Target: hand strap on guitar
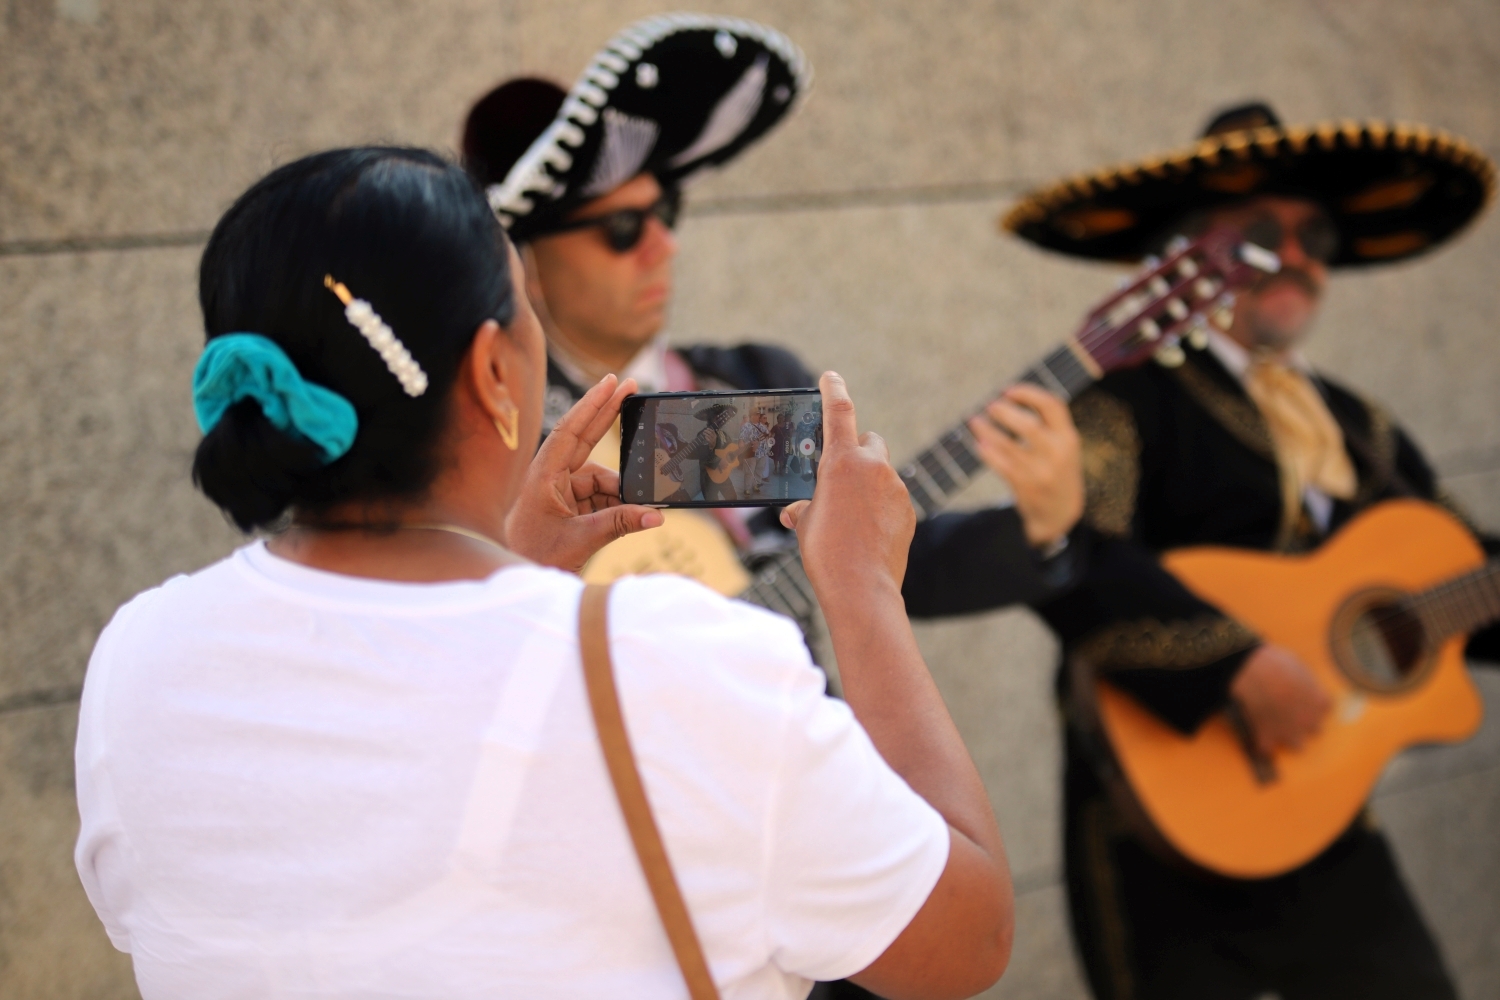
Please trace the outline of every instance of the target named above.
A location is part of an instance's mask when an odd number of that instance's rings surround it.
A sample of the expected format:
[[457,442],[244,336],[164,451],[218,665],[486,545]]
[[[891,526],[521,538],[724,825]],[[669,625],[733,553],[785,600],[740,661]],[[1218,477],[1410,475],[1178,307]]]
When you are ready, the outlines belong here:
[[625,821],[660,917],[692,1000],[719,1000],[719,996],[653,816],[636,763],[622,715],[611,662],[607,628],[608,585],[585,586],[579,609],[580,647],[590,705],[604,756]]

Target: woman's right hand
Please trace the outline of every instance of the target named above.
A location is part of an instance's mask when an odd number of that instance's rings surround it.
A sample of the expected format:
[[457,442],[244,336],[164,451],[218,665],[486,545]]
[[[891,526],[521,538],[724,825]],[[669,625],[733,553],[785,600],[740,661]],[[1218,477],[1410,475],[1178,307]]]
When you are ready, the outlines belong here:
[[999,978],[1008,960],[1014,928],[1013,898],[1003,842],[980,777],[924,663],[906,615],[900,590],[916,518],[907,490],[890,463],[885,443],[876,434],[858,434],[854,406],[843,380],[832,372],[820,378],[824,418],[824,445],[814,497],[785,509],[782,521],[797,531],[804,562],[826,618],[847,702],[885,762],[950,824],[949,857],[943,873],[918,913],[878,959],[851,979],[877,995],[893,997],[967,997],[986,989]]
[[824,607],[844,596],[857,597],[866,592],[873,578],[888,583],[900,592],[916,518],[907,490],[890,463],[887,445],[876,433],[858,433],[854,404],[842,376],[828,371],[818,380],[822,396],[824,443],[813,500],[795,503],[782,510],[782,523],[797,532],[804,564]]

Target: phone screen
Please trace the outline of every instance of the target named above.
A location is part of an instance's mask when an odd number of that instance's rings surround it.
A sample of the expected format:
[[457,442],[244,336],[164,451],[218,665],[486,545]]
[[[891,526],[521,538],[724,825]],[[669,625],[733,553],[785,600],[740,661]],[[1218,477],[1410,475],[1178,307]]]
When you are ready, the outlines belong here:
[[823,443],[821,397],[817,388],[775,391],[663,393],[628,396],[622,406],[621,496],[625,502],[679,507],[772,506],[812,497]]

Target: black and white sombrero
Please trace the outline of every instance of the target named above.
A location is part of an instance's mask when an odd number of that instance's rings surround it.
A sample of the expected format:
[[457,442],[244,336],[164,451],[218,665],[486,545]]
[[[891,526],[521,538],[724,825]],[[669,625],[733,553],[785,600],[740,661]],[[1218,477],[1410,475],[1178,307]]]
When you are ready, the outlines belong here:
[[1300,127],[1283,125],[1268,106],[1256,103],[1230,109],[1216,116],[1197,143],[1172,152],[1067,178],[1023,196],[1002,220],[1002,227],[1038,245],[1070,255],[1103,259],[1137,259],[1155,250],[1167,231],[1189,212],[1265,193],[1308,198],[1325,207],[1341,236],[1333,266],[1383,263],[1421,254],[1454,236],[1487,207],[1496,190],[1496,166],[1485,154],[1463,139],[1427,126],[1373,121],[1338,121]]
[[[626,27],[603,47],[566,95],[548,100],[549,84],[536,80],[511,81],[480,102],[471,113],[464,139],[466,163],[485,186],[489,202],[513,239],[521,242],[541,233],[581,203],[603,195],[639,174],[651,172],[665,185],[679,185],[699,170],[729,161],[783,119],[808,89],[811,73],[806,57],[786,36],[764,25],[742,19],[676,12],[649,18]],[[537,120],[539,107],[550,116],[543,125]],[[528,143],[517,157],[514,151],[518,140]]]

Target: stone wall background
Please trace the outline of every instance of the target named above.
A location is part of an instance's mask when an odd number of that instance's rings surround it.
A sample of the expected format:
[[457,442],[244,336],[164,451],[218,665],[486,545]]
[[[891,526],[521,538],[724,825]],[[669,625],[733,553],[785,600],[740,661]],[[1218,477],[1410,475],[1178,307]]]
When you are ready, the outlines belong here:
[[[76,823],[70,766],[77,693],[93,640],[116,606],[138,590],[224,555],[238,537],[190,486],[189,375],[201,343],[194,294],[196,258],[207,230],[236,194],[271,167],[317,148],[383,139],[451,149],[468,102],[503,77],[526,70],[569,80],[616,27],[660,8],[637,0],[261,0],[0,0],[0,653],[0,996],[94,1000],[136,996],[127,959],[112,950],[77,884],[70,857]],[[897,456],[913,450],[1072,326],[1116,273],[1036,252],[995,232],[995,219],[1010,198],[1035,182],[1182,143],[1222,104],[1267,97],[1288,120],[1367,116],[1427,120],[1500,153],[1500,8],[1487,0],[1305,0],[966,2],[724,0],[706,9],[763,19],[785,30],[809,52],[817,83],[801,114],[723,174],[698,184],[681,231],[680,290],[671,328],[682,339],[778,341],[849,377],[865,424],[886,434]],[[1337,279],[1311,350],[1315,361],[1397,412],[1481,523],[1500,528],[1500,354],[1494,347],[1500,226],[1487,217],[1455,244],[1417,262]],[[920,640],[989,785],[1018,880],[1020,929],[1012,968],[991,996],[1059,999],[1085,996],[1068,943],[1059,877],[1056,724],[1050,705],[1051,639],[1024,611],[920,626]],[[1494,723],[1466,747],[1410,753],[1391,766],[1376,807],[1468,1000],[1500,996],[1500,730]],[[1498,678],[1480,673],[1491,708],[1500,704]],[[965,499],[977,505],[1001,494],[984,482]]]

